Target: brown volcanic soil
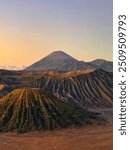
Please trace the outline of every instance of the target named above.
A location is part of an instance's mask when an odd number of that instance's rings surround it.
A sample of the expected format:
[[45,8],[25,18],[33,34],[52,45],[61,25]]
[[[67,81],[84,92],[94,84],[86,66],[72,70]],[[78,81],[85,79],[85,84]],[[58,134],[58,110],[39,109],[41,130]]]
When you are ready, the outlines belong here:
[[92,125],[94,126],[88,126],[80,128],[71,128],[59,130],[43,132],[33,132],[24,134],[20,134],[18,135],[15,133],[0,133],[0,150],[112,150],[112,125],[96,126]]
[[[107,108],[111,108],[113,104],[113,74],[109,72],[106,72],[100,69],[89,69],[85,70],[79,70],[67,72],[47,71],[13,71],[0,70],[0,84],[7,85],[9,87],[4,89],[6,90],[0,90],[0,96],[1,98],[7,94],[14,89],[24,87],[39,88],[43,90],[47,90],[49,91],[59,98],[68,102],[72,104],[74,103],[78,103],[78,105],[85,107]],[[10,88],[10,90],[7,89]]]

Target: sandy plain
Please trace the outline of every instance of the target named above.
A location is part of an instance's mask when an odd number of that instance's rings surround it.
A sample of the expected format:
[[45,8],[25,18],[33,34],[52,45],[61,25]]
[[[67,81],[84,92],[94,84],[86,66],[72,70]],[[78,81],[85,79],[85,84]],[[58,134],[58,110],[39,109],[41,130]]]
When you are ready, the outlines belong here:
[[34,132],[22,134],[12,133],[0,133],[0,150],[112,150],[112,144],[113,146],[112,139],[112,127],[111,123],[106,125],[97,125],[87,126],[79,128],[74,128],[74,127],[52,131],[42,132]]

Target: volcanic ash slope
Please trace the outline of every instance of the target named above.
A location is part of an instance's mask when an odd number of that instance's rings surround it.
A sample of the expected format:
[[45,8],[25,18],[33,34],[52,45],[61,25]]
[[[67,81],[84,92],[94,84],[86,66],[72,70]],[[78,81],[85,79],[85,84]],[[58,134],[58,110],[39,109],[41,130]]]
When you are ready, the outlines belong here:
[[103,71],[104,70],[98,69],[94,70],[92,69],[88,69],[90,70],[79,71],[79,73],[78,75],[78,71],[65,73],[61,74],[47,74],[42,76],[42,77],[31,83],[29,83],[29,86],[33,87],[40,88],[43,90],[46,89],[50,91],[52,93],[61,98],[65,99],[69,102],[75,102],[82,105],[86,107],[94,107],[98,108],[100,107],[111,108],[113,104],[113,77],[112,73]]
[[48,92],[47,91],[43,91],[39,89],[29,88],[25,88],[21,89],[17,89],[13,91],[6,96],[1,99],[0,102],[0,131],[13,131],[24,132],[38,130],[51,130],[58,127],[65,127],[71,125],[80,125],[83,123],[95,118],[95,116],[94,115],[90,113],[85,111],[79,107],[75,105],[73,107],[62,101]]

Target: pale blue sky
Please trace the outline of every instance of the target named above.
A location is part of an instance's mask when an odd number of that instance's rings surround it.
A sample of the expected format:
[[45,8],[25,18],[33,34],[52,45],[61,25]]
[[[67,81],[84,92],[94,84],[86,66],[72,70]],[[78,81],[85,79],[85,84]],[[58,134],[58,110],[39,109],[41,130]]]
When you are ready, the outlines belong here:
[[89,61],[97,58],[101,58],[109,60],[112,60],[112,23],[113,11],[112,0],[20,0],[0,0],[0,60],[0,64],[15,65],[29,65],[53,51],[56,50],[62,50],[80,60]]

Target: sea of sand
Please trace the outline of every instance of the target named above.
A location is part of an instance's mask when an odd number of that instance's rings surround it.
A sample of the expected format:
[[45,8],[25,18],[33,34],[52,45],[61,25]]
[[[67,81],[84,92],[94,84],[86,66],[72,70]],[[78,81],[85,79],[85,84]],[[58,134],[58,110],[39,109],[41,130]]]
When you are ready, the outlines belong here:
[[109,124],[105,125],[96,125],[86,126],[79,128],[72,127],[64,129],[58,129],[53,131],[39,132],[33,132],[21,134],[14,133],[8,132],[10,133],[0,133],[0,150],[112,150],[113,144],[112,140],[113,136],[112,132],[112,124]]

